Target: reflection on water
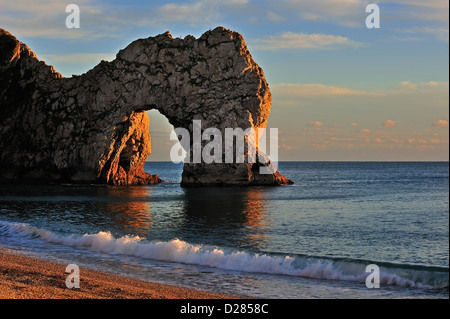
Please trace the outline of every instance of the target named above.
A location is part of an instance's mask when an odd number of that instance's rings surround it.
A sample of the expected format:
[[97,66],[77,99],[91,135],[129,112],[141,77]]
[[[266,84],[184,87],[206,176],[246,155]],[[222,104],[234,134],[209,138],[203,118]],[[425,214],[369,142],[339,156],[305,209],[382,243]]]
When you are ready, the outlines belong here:
[[154,189],[147,187],[132,186],[134,187],[112,188],[108,188],[108,192],[111,197],[121,199],[116,201],[98,202],[97,205],[101,211],[108,211],[114,218],[117,224],[123,227],[124,231],[132,233],[138,233],[142,230],[146,230],[151,228],[153,222],[151,208],[152,208],[150,199]]
[[265,195],[268,189],[262,188],[189,188],[183,190],[185,195],[183,212],[184,216],[184,227],[195,231],[198,237],[203,236],[209,232],[214,231],[223,234],[223,237],[228,237],[227,240],[240,247],[250,249],[258,249],[262,246],[268,243],[268,237],[265,231],[269,228],[270,224],[267,219],[265,206],[266,204]]
[[55,227],[51,230],[67,233],[83,234],[109,230],[115,235],[136,235],[153,240],[168,240],[178,238],[195,243],[236,247],[256,250],[269,243],[270,239],[267,233],[271,226],[266,211],[268,188],[192,188],[184,189],[176,185],[140,186],[121,187],[78,185],[55,185],[43,186],[15,185],[10,187],[0,186],[0,220],[19,220],[38,227]]
[[252,233],[247,233],[248,241],[252,243],[257,244],[258,248],[261,248],[262,244],[266,245],[270,242],[268,236],[266,232],[270,227],[270,223],[267,217],[267,201],[266,196],[268,189],[261,189],[258,188],[254,189],[249,189],[247,193],[247,199],[245,202],[245,208],[243,211],[247,219],[246,223],[244,225],[250,228],[256,230]]

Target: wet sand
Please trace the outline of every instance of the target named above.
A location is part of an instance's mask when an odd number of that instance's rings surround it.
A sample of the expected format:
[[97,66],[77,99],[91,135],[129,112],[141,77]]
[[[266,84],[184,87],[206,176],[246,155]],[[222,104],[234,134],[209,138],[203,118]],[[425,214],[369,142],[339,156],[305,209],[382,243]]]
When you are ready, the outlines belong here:
[[0,247],[0,299],[228,299],[237,297],[216,294],[195,290],[142,281],[118,276],[107,273],[80,267],[80,288],[74,288],[70,289],[66,287],[66,279],[69,274],[65,272],[67,265],[51,262],[18,254],[13,251]]

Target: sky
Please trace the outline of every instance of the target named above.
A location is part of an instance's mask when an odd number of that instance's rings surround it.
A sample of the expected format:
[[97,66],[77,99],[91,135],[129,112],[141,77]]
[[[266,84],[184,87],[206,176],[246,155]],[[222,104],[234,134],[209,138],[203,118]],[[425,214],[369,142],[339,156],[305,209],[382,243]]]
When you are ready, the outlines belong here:
[[[137,38],[144,38],[170,31],[174,37],[183,37],[190,34],[199,37],[207,30],[222,26],[242,34],[254,59],[263,69],[273,97],[271,112],[267,128],[278,128],[278,160],[283,161],[449,161],[449,2],[441,0],[396,0],[381,2],[357,0],[280,0],[276,1],[236,0],[133,1],[71,0],[80,7],[80,28],[66,29],[65,20],[69,14],[65,10],[67,2],[57,0],[23,1],[0,0],[0,28],[4,28],[30,47],[40,59],[45,61],[66,77],[86,72],[103,60],[113,61],[116,53]],[[168,138],[172,127],[164,117],[156,111],[150,111],[150,131],[152,138],[152,154],[147,160],[170,160],[169,153],[174,142]],[[366,28],[366,5],[376,3],[380,10],[380,28]]]

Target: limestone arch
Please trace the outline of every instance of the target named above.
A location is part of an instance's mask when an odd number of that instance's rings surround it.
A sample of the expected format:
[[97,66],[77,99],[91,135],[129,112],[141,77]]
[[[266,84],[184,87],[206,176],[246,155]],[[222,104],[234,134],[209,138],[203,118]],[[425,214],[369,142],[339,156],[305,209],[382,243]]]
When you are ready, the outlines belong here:
[[[8,47],[0,57],[0,82],[4,91],[0,103],[5,115],[19,110],[26,115],[21,118],[12,116],[6,120],[14,121],[13,125],[6,125],[0,133],[0,145],[4,150],[0,158],[0,163],[11,172],[12,178],[29,177],[39,180],[50,180],[77,182],[95,182],[119,185],[159,183],[159,179],[144,172],[143,167],[150,152],[149,120],[145,111],[155,109],[165,116],[174,127],[182,127],[192,132],[193,120],[202,120],[202,128],[215,127],[222,131],[226,128],[262,128],[266,126],[271,104],[271,95],[262,70],[253,60],[243,38],[239,33],[220,27],[205,33],[197,40],[192,36],[174,38],[167,32],[158,36],[136,40],[119,52],[112,62],[103,61],[91,70],[80,76],[65,79],[51,67],[38,60],[31,50],[4,30],[0,30],[0,47]],[[183,186],[228,185],[277,185],[289,183],[287,179],[276,171],[271,174],[260,175],[254,164],[246,163],[214,164],[198,163],[185,163],[181,182]]]

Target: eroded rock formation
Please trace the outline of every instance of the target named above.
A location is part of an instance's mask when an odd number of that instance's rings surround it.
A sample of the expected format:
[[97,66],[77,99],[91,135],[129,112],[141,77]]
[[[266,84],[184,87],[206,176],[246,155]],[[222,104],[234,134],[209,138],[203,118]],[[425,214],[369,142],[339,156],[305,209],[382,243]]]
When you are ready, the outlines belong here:
[[[167,117],[172,126],[185,128],[192,132],[193,119],[202,119],[202,127],[231,128],[261,128],[266,126],[271,104],[271,95],[262,70],[253,60],[241,35],[235,32],[219,27],[202,35],[198,40],[191,36],[174,39],[168,32],[155,37],[136,40],[118,53],[115,60],[101,63],[83,75],[65,79],[50,66],[39,60],[29,48],[4,30],[0,29],[0,176],[1,181],[14,180],[92,183],[106,183],[119,185],[159,183],[160,178],[145,173],[143,168],[146,158],[151,154],[148,116],[145,110],[156,109]],[[182,180],[183,186],[200,185],[277,185],[291,182],[276,171],[271,174],[259,174],[257,167],[263,164],[239,163],[221,164],[185,163]]]

